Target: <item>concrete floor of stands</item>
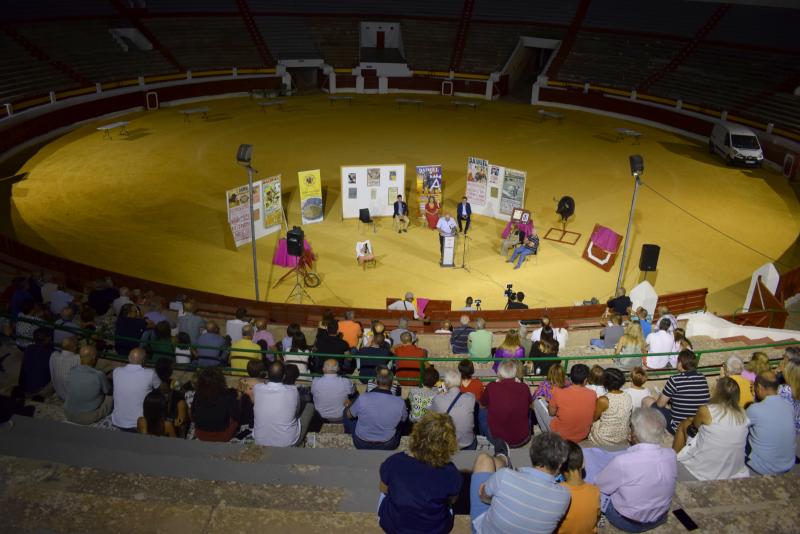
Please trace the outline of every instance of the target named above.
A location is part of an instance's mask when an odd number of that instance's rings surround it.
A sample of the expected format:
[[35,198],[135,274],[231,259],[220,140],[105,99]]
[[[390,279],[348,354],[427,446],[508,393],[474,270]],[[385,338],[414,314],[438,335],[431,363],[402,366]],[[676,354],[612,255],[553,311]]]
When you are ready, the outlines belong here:
[[[537,108],[509,102],[482,102],[477,111],[456,110],[445,97],[423,96],[425,106],[397,108],[393,96],[357,96],[352,106],[330,105],[325,95],[289,98],[282,112],[274,108],[263,113],[248,98],[227,98],[205,102],[211,109],[208,121],[197,118],[186,124],[174,108],[128,114],[130,137],[105,140],[95,129],[102,121],[89,122],[47,144],[20,169],[28,177],[12,187],[8,233],[40,249],[100,267],[177,285],[248,298],[253,297],[250,247],[234,248],[226,220],[224,190],[246,183],[246,174],[233,158],[239,143],[252,143],[259,177],[283,174],[283,200],[290,226],[299,224],[298,170],[321,168],[326,221],[303,228],[319,257],[316,266],[324,285],[308,291],[318,304],[382,308],[386,296],[400,296],[408,289],[425,298],[450,299],[458,306],[467,294],[481,298],[486,309],[502,308],[505,283],[525,292],[530,306],[566,305],[594,296],[605,298],[615,287],[618,268],[606,273],[580,258],[595,222],[624,233],[633,185],[627,156],[636,152],[645,156],[645,186],[640,192],[624,282],[630,288],[639,280],[637,262],[642,243],[660,244],[659,272],[649,278],[661,293],[708,286],[710,311],[729,313],[742,305],[752,271],[768,260],[714,231],[655,194],[651,187],[704,221],[765,254],[794,266],[799,255],[794,244],[800,230],[800,203],[782,175],[765,169],[743,170],[728,167],[708,154],[703,144],[672,133],[618,119],[568,110],[562,123],[538,121]],[[406,163],[406,189],[412,208],[418,200],[413,188],[415,164],[443,164],[446,210],[452,210],[464,192],[466,157],[477,156],[528,172],[525,207],[531,210],[540,233],[557,224],[553,200],[567,194],[576,198],[577,211],[568,228],[583,235],[576,247],[542,240],[539,262],[514,271],[496,254],[501,221],[476,215],[471,232],[470,271],[439,268],[437,235],[415,223],[407,234],[397,235],[388,219],[379,220],[377,233],[359,231],[356,219],[341,221],[340,164]],[[293,286],[290,282],[268,290],[285,271],[270,262],[279,232],[257,241],[262,298],[283,303]],[[378,257],[378,268],[361,271],[353,259],[353,242],[369,237]],[[617,139],[614,128],[626,126],[645,133],[640,145]]]

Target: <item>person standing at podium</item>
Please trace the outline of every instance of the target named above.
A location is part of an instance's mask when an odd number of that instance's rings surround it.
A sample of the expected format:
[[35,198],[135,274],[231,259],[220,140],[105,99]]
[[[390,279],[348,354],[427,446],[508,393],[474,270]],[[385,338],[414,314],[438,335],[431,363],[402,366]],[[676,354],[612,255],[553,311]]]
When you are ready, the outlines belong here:
[[439,233],[440,249],[440,263],[442,263],[445,237],[454,236],[456,232],[457,225],[454,219],[450,215],[449,213],[444,213],[442,218],[440,218],[436,226]]

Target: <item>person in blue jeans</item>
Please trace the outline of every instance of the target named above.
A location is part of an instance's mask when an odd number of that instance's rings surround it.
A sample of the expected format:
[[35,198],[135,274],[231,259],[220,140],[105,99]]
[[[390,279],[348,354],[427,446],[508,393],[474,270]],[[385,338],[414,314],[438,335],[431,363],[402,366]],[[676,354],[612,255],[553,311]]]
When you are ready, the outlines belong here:
[[523,243],[517,246],[514,250],[511,257],[508,262],[513,263],[516,259],[517,263],[513,269],[518,269],[527,256],[537,254],[539,243],[538,234],[534,233],[531,235],[526,237]]

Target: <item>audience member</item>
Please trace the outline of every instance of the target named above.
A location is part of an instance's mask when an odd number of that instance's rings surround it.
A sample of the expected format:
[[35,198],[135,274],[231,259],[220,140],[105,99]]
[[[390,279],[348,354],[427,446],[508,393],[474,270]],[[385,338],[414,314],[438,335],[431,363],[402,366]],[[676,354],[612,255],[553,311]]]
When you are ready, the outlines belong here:
[[629,436],[630,418],[632,411],[632,401],[630,396],[621,389],[625,382],[624,374],[620,370],[613,368],[604,370],[603,379],[605,388],[608,392],[597,398],[594,414],[594,421],[589,434],[589,439],[599,446],[614,446],[626,442]]
[[134,303],[126,303],[121,307],[120,311],[117,315],[115,330],[115,350],[118,355],[123,356],[127,356],[132,349],[139,347],[142,336],[147,328],[147,324],[145,320],[141,315],[139,308]]
[[626,291],[624,287],[618,287],[615,292],[615,296],[607,302],[607,313],[613,312],[615,314],[619,316],[629,316],[632,305],[632,300],[626,295]]
[[75,424],[90,425],[104,418],[112,411],[113,403],[111,384],[106,374],[94,368],[97,361],[97,352],[94,346],[87,345],[80,349],[80,365],[71,369],[64,406],[64,412],[66,420]]
[[310,351],[305,335],[302,331],[298,331],[293,337],[290,353],[284,354],[284,364],[288,365],[292,364],[296,366],[299,373],[302,374],[307,374],[309,371],[309,356],[307,355]]
[[568,332],[566,328],[561,328],[553,326],[548,315],[544,315],[541,320],[541,326],[538,328],[533,330],[530,337],[531,341],[535,342],[539,341],[542,333],[545,329],[550,328],[553,333],[553,337],[557,342],[560,347],[566,347],[568,336]]
[[253,342],[260,344],[265,343],[267,349],[271,350],[275,348],[275,340],[272,334],[267,327],[267,321],[264,319],[259,319],[255,321],[255,333],[253,337]]
[[[697,359],[691,351],[686,350],[679,353],[677,370],[679,374],[670,376],[657,400],[650,397],[646,398],[642,401],[642,406],[647,407],[655,406],[664,416],[667,421],[667,428],[670,433],[674,434],[678,426],[684,419],[694,416],[698,408],[709,401],[709,389],[707,380],[705,376],[697,372]],[[671,405],[668,409],[667,404]]]
[[142,434],[147,434],[155,436],[173,437],[177,437],[176,431],[173,425],[166,417],[167,411],[166,400],[160,392],[156,391],[152,391],[146,395],[143,404],[143,416],[139,417],[137,421],[137,431]]
[[[659,411],[651,408],[640,408],[633,411],[631,418],[631,447],[614,455],[593,481],[604,495],[608,496],[604,511],[607,520],[616,528],[626,532],[645,532],[666,522],[676,484],[677,474],[676,454],[673,450],[661,446],[666,424],[664,417]],[[585,454],[596,449],[586,449]]]
[[542,399],[537,400],[534,407],[538,423],[543,432],[553,431],[566,440],[578,443],[587,437],[591,428],[597,399],[595,392],[585,387],[589,373],[589,368],[584,364],[575,364],[570,371],[570,380],[572,384],[568,387],[554,389],[549,403],[545,403]]
[[558,365],[553,365],[548,368],[547,378],[539,383],[533,395],[534,401],[540,398],[547,402],[549,402],[552,398],[552,392],[554,388],[564,388],[567,384],[566,376],[562,366]]
[[441,322],[439,329],[434,331],[435,334],[448,335],[452,335],[454,329],[453,328],[452,324],[449,320],[445,320]]
[[400,440],[399,424],[406,420],[408,415],[405,403],[402,398],[392,394],[393,376],[387,368],[382,368],[377,371],[376,381],[377,387],[371,391],[361,395],[351,404],[346,408],[343,422],[346,432],[352,435],[354,446],[358,449],[394,450],[398,447]]
[[752,384],[755,384],[757,376],[763,373],[770,371],[771,367],[768,355],[763,352],[754,352],[751,357],[750,361],[745,365],[745,370],[740,374]]
[[694,415],[686,418],[679,424],[674,436],[673,447],[677,454],[678,467],[687,471],[691,478],[699,480],[718,480],[749,477],[749,471],[745,464],[745,448],[747,440],[749,421],[739,402],[739,386],[730,377],[721,377],[717,382],[709,404],[700,406]]
[[20,351],[24,351],[28,346],[34,343],[33,338],[34,332],[43,321],[42,315],[43,313],[41,307],[36,304],[31,298],[21,303],[20,307],[15,319],[15,342]]
[[168,321],[163,321],[156,324],[154,328],[146,331],[142,336],[141,347],[147,351],[148,355],[149,362],[156,362],[162,359],[168,359],[175,362],[175,347],[171,333],[171,327]]
[[[495,351],[494,356],[496,358],[523,358],[525,355],[524,349],[520,346],[520,340],[517,329],[512,329],[508,330],[502,343]],[[493,363],[492,369],[496,373],[501,362],[498,360]]]
[[567,442],[569,450],[568,456],[560,471],[565,481],[560,484],[569,490],[571,499],[567,512],[557,529],[557,534],[582,534],[596,532],[596,526],[600,516],[600,492],[597,486],[585,482],[583,477],[584,457],[581,447],[571,441]]
[[234,369],[240,370],[237,375],[242,376],[246,374],[247,363],[251,360],[263,360],[262,350],[260,346],[252,341],[253,333],[253,326],[247,323],[242,329],[242,334],[241,338],[230,346],[229,366]]
[[453,354],[469,354],[469,350],[468,341],[470,336],[475,330],[470,325],[470,318],[467,314],[460,317],[460,322],[459,326],[452,330],[451,334],[450,343],[451,350]]
[[529,354],[531,358],[535,358],[533,365],[533,374],[540,376],[546,376],[551,366],[560,364],[558,360],[548,359],[558,356],[559,344],[554,335],[554,331],[549,326],[543,328],[540,334],[538,341],[533,342]]
[[252,324],[247,319],[247,310],[240,306],[235,313],[235,318],[226,321],[226,333],[230,339],[232,344],[242,339],[242,328],[246,325]]
[[753,384],[742,376],[744,369],[744,362],[737,356],[730,356],[721,368],[721,376],[726,376],[732,379],[739,387],[739,401],[740,405],[743,409],[750,405],[754,400]]
[[476,397],[471,393],[465,393],[460,390],[461,384],[461,375],[456,371],[451,369],[444,372],[443,383],[444,392],[433,397],[429,411],[442,414],[448,414],[452,419],[455,429],[459,450],[476,450],[477,444],[474,429]]
[[408,453],[400,452],[388,457],[380,467],[380,497],[378,513],[380,526],[386,532],[416,532],[447,533],[453,529],[454,517],[451,507],[458,497],[462,482],[461,474],[451,460],[457,449],[456,432],[451,418],[444,414],[428,413],[415,427],[410,438]]
[[226,350],[227,342],[224,337],[220,335],[219,327],[215,321],[209,321],[206,325],[206,331],[197,337],[196,344],[197,363],[199,367],[208,367],[223,366],[227,364],[228,359],[228,355]]
[[507,309],[528,309],[528,305],[523,302],[525,295],[522,291],[515,293],[515,300],[509,300],[508,304]]
[[488,358],[491,356],[492,342],[492,332],[485,329],[485,321],[482,317],[475,320],[476,329],[468,335],[468,353],[471,358]]
[[130,299],[131,293],[128,287],[123,286],[118,289],[118,296],[112,301],[111,305],[114,315],[119,316],[121,313],[123,307],[127,304],[133,304],[131,297]]
[[[693,346],[690,340],[686,337],[684,328],[674,328],[673,333],[674,343],[672,352],[677,353],[683,350],[693,350]],[[674,368],[676,364],[676,358],[673,356],[670,361],[670,363]]]
[[196,389],[191,407],[191,417],[195,426],[195,436],[199,441],[222,442],[227,442],[238,432],[240,415],[236,392],[232,389],[228,388],[222,370],[216,366],[198,369]]
[[76,352],[78,347],[77,338],[73,336],[65,338],[61,345],[61,350],[52,352],[49,362],[49,366],[52,385],[59,398],[65,400],[69,387],[69,380],[72,369],[80,365],[80,358]]
[[342,334],[342,339],[347,343],[349,348],[357,348],[360,337],[361,338],[363,331],[361,325],[354,321],[354,313],[351,309],[344,313],[345,320],[338,322],[338,332]]
[[779,368],[785,383],[780,386],[778,394],[792,405],[794,414],[794,424],[796,433],[800,435],[800,350],[796,347],[787,347],[784,351],[784,355]]
[[670,329],[671,324],[667,318],[662,318],[659,323],[659,329],[649,334],[646,339],[648,355],[644,359],[644,367],[647,369],[663,369],[671,364],[671,356],[668,354],[673,352],[675,342],[673,333]]
[[409,420],[414,424],[421,419],[429,409],[433,399],[437,394],[436,385],[439,380],[439,372],[432,366],[426,368],[422,374],[422,387],[411,388],[408,393],[409,411]]
[[475,372],[474,364],[468,359],[462,359],[458,365],[458,370],[461,376],[461,383],[460,390],[464,393],[471,393],[475,396],[476,400],[480,400],[485,388],[484,383],[478,379],[472,379]]
[[87,297],[88,304],[93,308],[98,316],[105,315],[109,310],[113,301],[120,296],[119,291],[113,287],[110,279],[99,279],[94,282],[94,289],[90,291]]
[[290,323],[287,327],[286,332],[286,336],[282,338],[280,345],[281,351],[286,352],[290,351],[293,342],[296,335],[302,332],[302,329],[298,323]]
[[[394,361],[395,375],[401,385],[418,385],[420,378],[420,373],[421,363],[425,363],[418,360],[408,360],[403,359]],[[394,347],[392,351],[395,356],[402,358],[426,358],[426,351],[414,345],[411,332],[406,331],[402,333],[398,342]]]
[[[240,426],[248,426],[252,428],[254,424],[254,410],[253,403],[249,395],[240,393],[239,403],[240,413],[239,422]],[[264,361],[256,360],[250,360],[247,365],[247,370],[248,378],[255,379],[262,382],[266,377],[266,366]]]
[[26,347],[23,353],[20,369],[19,384],[26,395],[46,397],[53,393],[53,386],[51,382],[50,361],[53,352],[52,337],[52,331],[44,327],[37,327],[33,333],[33,342]]
[[640,328],[643,338],[645,338],[651,333],[652,329],[652,323],[649,319],[647,310],[640,306],[637,309],[635,315],[635,322],[639,324]]
[[[641,325],[635,322],[631,322],[625,328],[625,332],[619,340],[615,348],[615,354],[620,355],[641,355],[646,354],[647,348]],[[628,357],[626,358],[613,358],[614,365],[629,369],[642,365],[642,357]]]
[[603,349],[608,349],[615,348],[625,332],[625,330],[622,325],[622,315],[612,314],[607,324],[602,331],[599,339],[591,339],[590,342],[591,346]]
[[607,391],[604,385],[604,381],[605,377],[604,370],[600,365],[595,364],[591,366],[586,387],[594,391],[598,398],[606,393]]
[[333,423],[341,423],[346,401],[356,392],[353,382],[346,378],[339,376],[339,362],[334,359],[329,359],[324,362],[323,369],[323,376],[312,380],[311,391],[315,408],[320,417],[326,422]]
[[482,433],[491,441],[495,442],[501,440],[513,448],[518,448],[527,443],[530,438],[531,423],[530,416],[530,408],[532,400],[529,387],[516,379],[517,375],[517,362],[511,361],[503,361],[499,367],[497,373],[499,380],[488,384],[480,399],[480,404],[487,409],[479,412]]
[[470,487],[470,510],[473,532],[484,533],[549,533],[555,531],[570,504],[570,490],[555,482],[555,477],[568,457],[569,449],[566,442],[554,433],[546,432],[532,437],[529,453],[532,467],[522,467],[517,470],[511,468],[504,454],[492,457],[484,453],[479,454],[474,464]]
[[755,392],[758,402],[751,404],[746,411],[750,424],[746,453],[746,465],[760,475],[775,475],[787,472],[795,465],[795,446],[794,415],[791,404],[787,402],[778,395],[778,379],[773,371],[765,371],[756,378]]
[[113,403],[112,424],[123,431],[136,432],[138,419],[143,415],[143,402],[148,393],[160,386],[160,380],[152,369],[147,369],[142,367],[147,355],[143,348],[135,347],[128,354],[128,364],[114,369],[112,374],[113,386]]
[[165,403],[165,414],[166,420],[172,424],[176,432],[178,437],[185,437],[189,426],[188,406],[185,400],[185,393],[178,387],[178,383],[172,380],[173,366],[173,361],[165,358],[157,360],[155,367],[155,371],[161,383],[157,391],[164,397]]
[[53,337],[55,346],[61,346],[63,340],[68,337],[75,336],[77,337],[80,333],[80,327],[75,321],[75,308],[70,305],[62,308],[59,314],[59,318],[54,323]]
[[639,366],[631,369],[630,376],[631,386],[623,389],[632,399],[632,409],[640,408],[644,399],[650,395],[650,390],[644,387],[648,378],[647,374],[643,367]]
[[658,329],[661,329],[661,319],[665,319],[669,320],[670,324],[669,328],[667,329],[671,334],[678,326],[677,319],[670,313],[668,307],[662,305],[657,308],[657,313],[659,317]]
[[144,314],[144,318],[154,324],[157,324],[162,321],[166,321],[170,324],[171,328],[177,326],[177,323],[168,316],[165,312],[164,301],[161,297],[153,296],[148,301],[146,308],[148,311]]
[[178,364],[189,365],[196,357],[196,353],[195,349],[191,347],[191,340],[188,334],[184,332],[179,332],[176,338],[176,342],[174,350],[175,358],[175,362]]
[[307,403],[302,407],[297,387],[284,384],[285,367],[282,362],[277,361],[271,363],[268,367],[268,381],[264,383],[258,380],[247,392],[254,404],[254,429],[253,434],[256,444],[279,447],[295,447],[302,444],[314,413],[314,403]]
[[[375,334],[372,338],[370,345],[362,348],[356,353],[360,360],[359,371],[359,377],[363,377],[362,382],[368,381],[369,377],[376,377],[376,371],[378,367],[388,367],[390,352],[384,345],[384,338],[383,334]],[[370,358],[363,358],[365,356]]]
[[401,342],[401,337],[403,333],[407,332],[411,335],[413,344],[417,342],[417,338],[416,334],[408,329],[408,318],[403,317],[398,320],[398,327],[390,332],[388,337],[389,337],[392,346],[398,346]]
[[[330,355],[347,354],[350,350],[350,344],[344,340],[339,332],[339,323],[333,319],[327,323],[326,332],[324,335],[318,335],[316,343],[315,352],[322,354]],[[339,360],[340,373],[351,374],[355,369],[353,358],[343,358]],[[322,363],[312,357],[313,363],[312,367],[318,373]]]
[[183,314],[178,317],[178,331],[188,333],[193,344],[197,344],[197,341],[201,334],[205,322],[203,318],[195,314],[196,306],[194,301],[189,300],[183,303]]

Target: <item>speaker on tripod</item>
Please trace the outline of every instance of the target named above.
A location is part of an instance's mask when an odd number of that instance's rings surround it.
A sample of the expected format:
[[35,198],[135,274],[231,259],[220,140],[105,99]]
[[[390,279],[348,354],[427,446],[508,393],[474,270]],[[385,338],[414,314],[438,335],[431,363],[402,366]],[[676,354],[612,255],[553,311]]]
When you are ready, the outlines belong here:
[[299,257],[303,256],[304,248],[304,231],[299,227],[295,226],[287,232],[287,253],[291,256]]

